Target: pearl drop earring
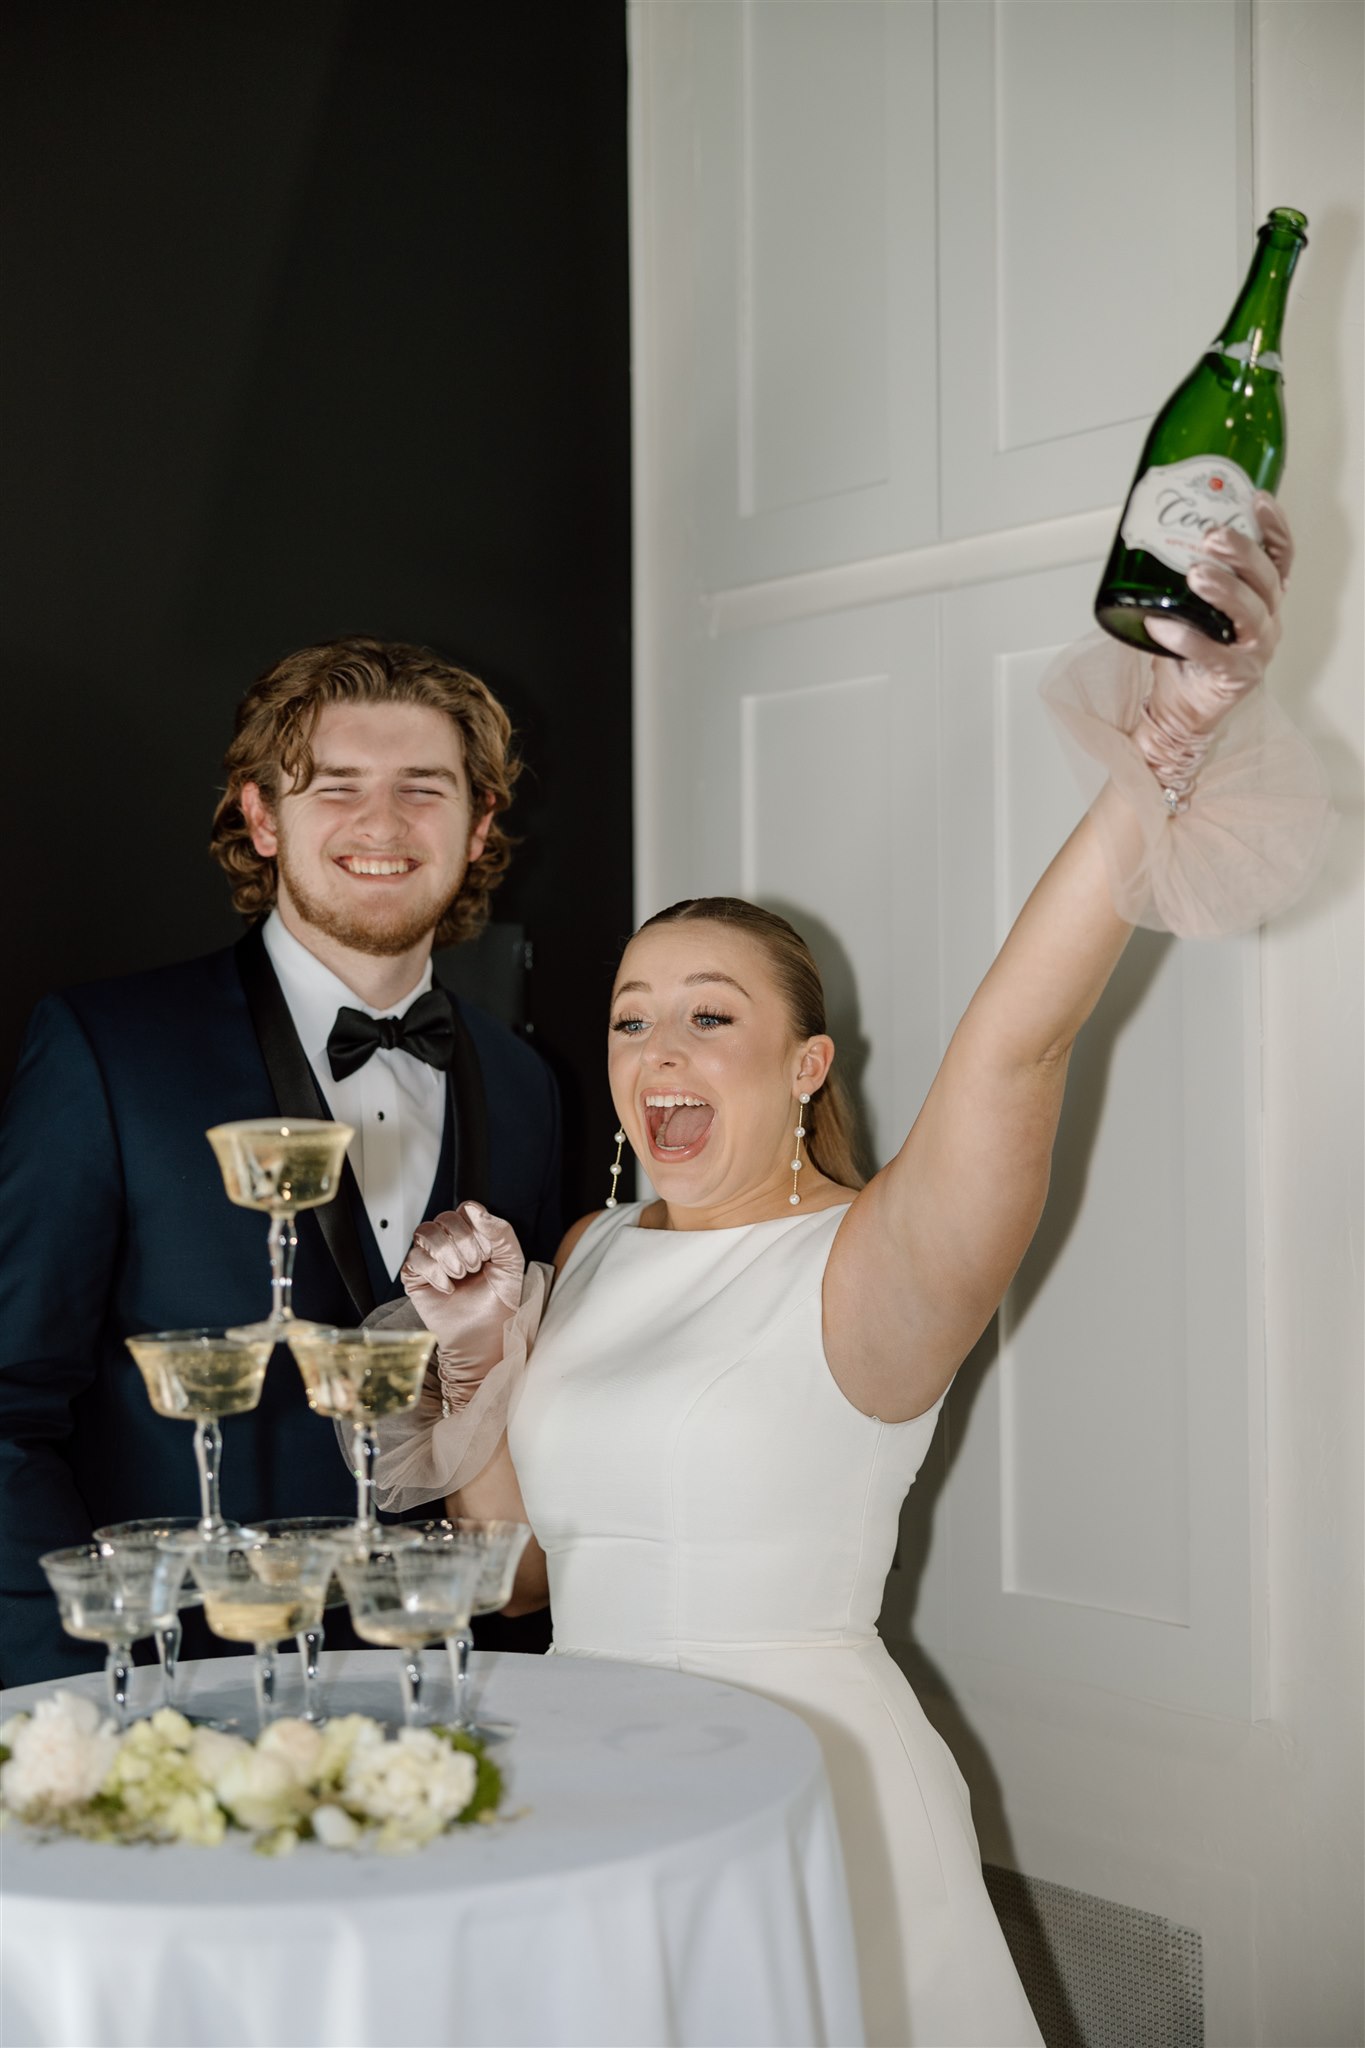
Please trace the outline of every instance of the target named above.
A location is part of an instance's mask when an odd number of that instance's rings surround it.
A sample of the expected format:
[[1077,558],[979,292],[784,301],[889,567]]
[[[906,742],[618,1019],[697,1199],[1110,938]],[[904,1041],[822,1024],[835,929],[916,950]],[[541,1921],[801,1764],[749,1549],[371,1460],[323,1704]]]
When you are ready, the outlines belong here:
[[617,1190],[619,1178],[622,1171],[622,1153],[626,1137],[623,1127],[619,1127],[614,1135],[617,1148],[615,1158],[610,1168],[611,1178],[611,1191],[604,1204],[609,1210],[618,1206]]
[[803,1118],[805,1106],[809,1104],[811,1098],[808,1093],[804,1093],[799,1097],[802,1108],[798,1115],[798,1122],[795,1128],[795,1155],[790,1163],[793,1173],[792,1191],[788,1199],[791,1205],[798,1205],[801,1199],[797,1186],[799,1173],[804,1163],[801,1156],[801,1142],[807,1134]]

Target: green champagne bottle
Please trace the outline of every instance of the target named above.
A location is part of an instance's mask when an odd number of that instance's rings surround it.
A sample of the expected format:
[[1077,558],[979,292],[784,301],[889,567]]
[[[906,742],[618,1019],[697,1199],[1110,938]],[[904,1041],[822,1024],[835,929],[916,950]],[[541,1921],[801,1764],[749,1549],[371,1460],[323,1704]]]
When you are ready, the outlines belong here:
[[1258,249],[1244,284],[1220,336],[1158,414],[1147,437],[1095,603],[1096,621],[1121,641],[1169,654],[1146,636],[1144,613],[1159,613],[1183,619],[1224,645],[1236,637],[1229,617],[1191,592],[1184,575],[1198,551],[1205,530],[1223,524],[1261,539],[1251,500],[1255,491],[1275,492],[1285,464],[1285,428],[1280,341],[1289,285],[1299,253],[1307,243],[1305,215],[1291,208],[1276,208],[1258,232]]

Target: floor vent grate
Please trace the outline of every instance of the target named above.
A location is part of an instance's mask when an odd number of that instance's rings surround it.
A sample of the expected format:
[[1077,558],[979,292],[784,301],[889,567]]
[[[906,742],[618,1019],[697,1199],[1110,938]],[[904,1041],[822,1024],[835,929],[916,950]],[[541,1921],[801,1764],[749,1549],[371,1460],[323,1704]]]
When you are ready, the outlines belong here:
[[1048,2048],[1204,2048],[1202,1944],[1200,1934],[1155,1915],[987,1864],[985,1882]]

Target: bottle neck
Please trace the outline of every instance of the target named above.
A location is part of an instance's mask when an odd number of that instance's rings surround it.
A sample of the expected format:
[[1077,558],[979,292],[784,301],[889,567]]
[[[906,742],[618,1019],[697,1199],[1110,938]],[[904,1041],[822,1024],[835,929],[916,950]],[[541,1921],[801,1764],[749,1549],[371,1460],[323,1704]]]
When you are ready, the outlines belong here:
[[1300,236],[1285,228],[1270,225],[1260,230],[1258,251],[1241,291],[1223,327],[1213,350],[1255,368],[1281,370],[1280,346],[1289,285],[1304,242]]

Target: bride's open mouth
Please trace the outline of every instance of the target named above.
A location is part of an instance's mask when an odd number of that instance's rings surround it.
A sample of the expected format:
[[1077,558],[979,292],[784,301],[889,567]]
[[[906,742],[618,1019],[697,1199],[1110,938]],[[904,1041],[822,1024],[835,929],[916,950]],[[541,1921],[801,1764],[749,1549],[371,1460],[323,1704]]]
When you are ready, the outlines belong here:
[[676,1163],[693,1158],[702,1151],[709,1137],[715,1114],[714,1106],[689,1093],[652,1091],[643,1097],[643,1111],[651,1156],[657,1160]]

